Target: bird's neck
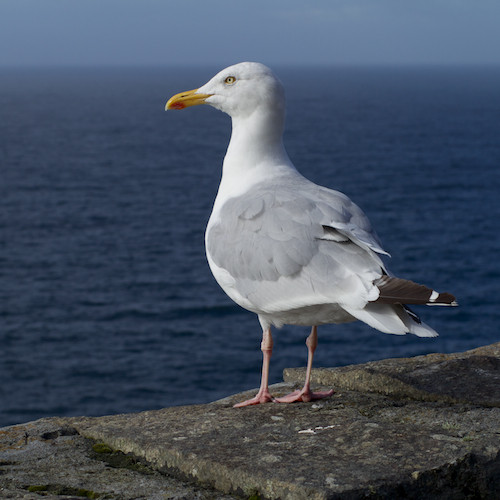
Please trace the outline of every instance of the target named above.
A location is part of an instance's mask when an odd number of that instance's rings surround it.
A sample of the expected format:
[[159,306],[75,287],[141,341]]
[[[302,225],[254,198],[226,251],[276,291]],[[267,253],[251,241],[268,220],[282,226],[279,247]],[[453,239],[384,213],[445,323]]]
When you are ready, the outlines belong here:
[[284,126],[284,114],[265,110],[259,110],[248,116],[232,118],[232,135],[224,161],[223,175],[237,175],[241,176],[253,170],[263,168],[267,169],[291,164],[284,147],[282,138]]
[[222,177],[212,213],[210,225],[218,216],[220,209],[227,199],[237,196],[249,190],[252,186],[280,176],[299,175],[289,158],[283,145],[282,136],[284,124],[284,116],[271,117],[262,115],[233,119],[233,127],[230,143],[224,160]]

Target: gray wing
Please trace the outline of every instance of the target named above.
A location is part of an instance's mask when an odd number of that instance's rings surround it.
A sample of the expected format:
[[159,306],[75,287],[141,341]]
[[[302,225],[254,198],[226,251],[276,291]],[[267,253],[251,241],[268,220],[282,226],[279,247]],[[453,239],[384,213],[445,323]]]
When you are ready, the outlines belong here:
[[[385,253],[366,216],[351,200],[341,193],[320,187],[304,179],[299,184],[295,181],[282,181],[270,186],[258,184],[241,196],[230,199],[222,206],[218,221],[212,225],[207,234],[207,251],[218,266],[227,270],[234,278],[259,281],[276,281],[282,277],[291,277],[297,275],[313,261],[332,267],[349,265],[353,270],[366,268],[366,259],[373,261],[373,252]],[[319,254],[332,255],[332,262],[316,258]]]
[[318,187],[316,194],[317,205],[323,214],[323,224],[328,227],[333,228],[350,240],[356,243],[363,248],[372,250],[377,253],[389,256],[389,253],[384,250],[380,241],[369,220],[362,210],[345,195],[343,193],[322,187]]

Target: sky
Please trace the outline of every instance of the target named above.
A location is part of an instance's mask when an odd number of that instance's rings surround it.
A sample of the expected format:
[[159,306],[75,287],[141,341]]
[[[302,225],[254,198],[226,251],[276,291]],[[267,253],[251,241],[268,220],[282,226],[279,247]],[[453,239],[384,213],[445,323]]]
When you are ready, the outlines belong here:
[[385,65],[416,64],[500,64],[500,0],[309,0],[247,0],[0,0],[0,66],[119,65],[226,65],[245,60],[260,61],[269,64],[381,64]]

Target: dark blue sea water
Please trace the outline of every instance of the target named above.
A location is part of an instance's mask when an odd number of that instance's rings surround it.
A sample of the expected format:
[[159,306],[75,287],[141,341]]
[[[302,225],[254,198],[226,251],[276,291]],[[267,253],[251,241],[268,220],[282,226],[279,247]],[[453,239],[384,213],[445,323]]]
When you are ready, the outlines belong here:
[[[0,77],[0,426],[52,415],[96,415],[144,410],[182,404],[206,402],[258,385],[260,378],[260,328],[256,317],[232,304],[212,278],[204,254],[204,230],[219,183],[221,163],[230,134],[230,118],[206,106],[165,114],[164,101],[174,93],[201,85],[220,68],[124,69],[2,69]],[[465,350],[500,340],[499,278],[500,162],[500,68],[275,68],[287,89],[288,117],[285,141],[291,158],[307,178],[345,192],[367,212],[392,258],[390,269],[397,274],[456,294],[460,308],[422,308],[417,311],[441,333],[437,339],[384,335],[361,323],[321,327],[315,366],[336,366],[383,358]],[[283,367],[305,365],[307,328],[286,327],[276,333],[270,382],[280,381]]]

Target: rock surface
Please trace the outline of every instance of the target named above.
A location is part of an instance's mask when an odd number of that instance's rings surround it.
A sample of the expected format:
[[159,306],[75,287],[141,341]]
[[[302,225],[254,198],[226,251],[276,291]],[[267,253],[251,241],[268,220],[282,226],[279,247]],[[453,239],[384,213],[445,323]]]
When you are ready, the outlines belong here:
[[[314,371],[312,381],[324,385],[329,385],[341,389],[380,393],[400,398],[405,397],[423,401],[440,401],[452,403],[468,403],[486,406],[500,407],[500,342],[462,353],[446,354],[433,354],[408,358],[397,358],[338,368],[321,368]],[[289,382],[299,382],[304,379],[305,369],[284,369],[284,381]]]
[[[242,394],[209,404],[171,408],[143,413],[92,418],[54,418],[0,429],[0,498],[73,498],[183,498],[187,499],[230,498],[332,499],[391,498],[440,499],[471,498],[500,499],[500,343],[461,353],[448,355],[436,354],[407,359],[391,359],[361,365],[313,371],[314,381],[323,387],[334,386],[338,392],[329,399],[318,402],[287,405],[275,404],[233,409],[232,404],[247,396]],[[285,393],[295,384],[302,382],[303,370],[285,370],[285,383],[272,387],[273,394]]]
[[81,436],[66,418],[48,418],[26,424],[0,429],[0,499],[21,499],[38,500],[42,498],[52,500],[88,498],[101,498],[121,500],[136,499],[158,500],[163,499],[221,499],[229,500],[235,497],[216,493],[212,490],[196,486],[159,473],[130,457]]

